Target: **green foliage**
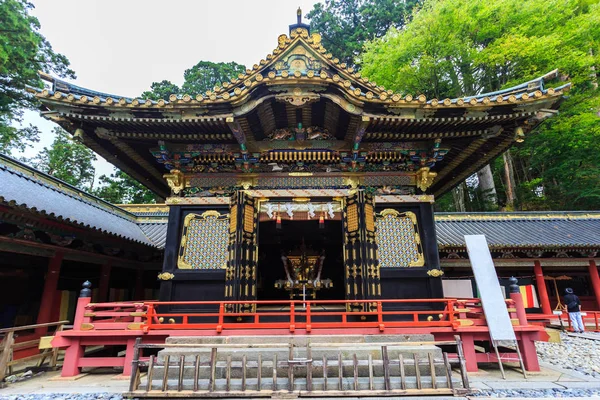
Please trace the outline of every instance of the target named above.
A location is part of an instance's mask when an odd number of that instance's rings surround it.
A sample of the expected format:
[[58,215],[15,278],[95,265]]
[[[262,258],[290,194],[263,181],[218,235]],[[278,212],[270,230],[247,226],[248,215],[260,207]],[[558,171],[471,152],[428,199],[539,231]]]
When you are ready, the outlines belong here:
[[356,65],[364,43],[369,40],[383,36],[390,27],[400,28],[404,25],[406,17],[419,0],[327,0],[323,3],[316,3],[311,11],[306,15],[310,20],[311,30],[321,34],[324,47],[343,62],[349,65]]
[[[456,97],[496,90],[535,78],[555,69],[560,71],[562,80],[569,80],[575,86],[560,110],[560,114],[542,123],[526,141],[511,150],[515,175],[517,199],[516,207],[520,209],[600,209],[600,177],[598,167],[600,148],[600,95],[597,86],[600,63],[600,2],[596,0],[500,0],[492,2],[481,0],[426,0],[404,29],[391,29],[384,37],[369,42],[362,57],[364,75],[394,91],[438,98]],[[499,159],[492,168],[501,201],[505,194],[504,165]],[[470,192],[467,199],[477,207],[477,199]]]
[[140,97],[144,99],[148,99],[157,101],[161,99],[168,100],[171,94],[180,94],[181,90],[178,86],[167,80],[164,80],[160,82],[153,82],[151,85],[151,90],[143,92]]
[[235,62],[222,63],[216,63],[205,61],[201,61],[184,72],[184,83],[182,86],[182,92],[192,95],[204,93],[207,91],[211,91],[217,86],[221,86],[222,82],[226,82],[233,78],[237,78],[239,74],[244,74],[246,67]]
[[223,63],[216,63],[205,61],[201,61],[189,69],[185,70],[184,75],[185,80],[181,88],[167,80],[151,83],[151,90],[143,92],[140,97],[146,99],[156,100],[163,99],[168,100],[171,94],[180,95],[188,94],[192,96],[214,90],[214,87],[219,86],[224,82],[236,77],[240,74],[245,72],[245,66],[233,62]]
[[114,204],[147,204],[156,202],[154,194],[140,183],[122,171],[117,170],[109,176],[103,175],[99,178],[100,185],[94,192],[95,195],[105,200]]
[[35,98],[26,92],[26,86],[42,87],[42,83],[38,75],[38,71],[48,72],[63,77],[74,77],[73,71],[68,68],[69,62],[65,56],[54,52],[49,42],[39,33],[40,25],[38,19],[28,14],[34,5],[22,0],[0,0],[0,148],[0,152],[9,152],[13,149],[22,150],[32,142],[39,140],[39,132],[36,127],[30,126],[20,129],[12,126],[22,121],[23,109],[32,108],[36,105]]
[[50,148],[45,147],[31,162],[34,168],[53,176],[81,189],[90,191],[93,186],[95,170],[92,163],[96,160],[95,153],[85,146],[72,140],[69,134],[61,128],[57,127],[53,130],[55,138]]

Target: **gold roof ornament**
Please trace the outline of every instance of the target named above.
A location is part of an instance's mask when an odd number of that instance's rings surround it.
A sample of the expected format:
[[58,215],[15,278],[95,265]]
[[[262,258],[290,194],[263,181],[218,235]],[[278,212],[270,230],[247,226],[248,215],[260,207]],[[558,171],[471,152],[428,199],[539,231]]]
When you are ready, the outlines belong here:
[[429,167],[422,167],[417,171],[416,176],[416,181],[417,187],[421,190],[425,192],[433,183],[437,173],[431,172]]

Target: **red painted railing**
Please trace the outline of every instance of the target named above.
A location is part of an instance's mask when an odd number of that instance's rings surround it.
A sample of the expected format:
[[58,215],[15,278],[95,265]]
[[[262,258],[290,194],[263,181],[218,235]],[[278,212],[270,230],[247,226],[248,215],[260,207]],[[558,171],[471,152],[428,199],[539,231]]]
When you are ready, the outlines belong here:
[[[145,333],[154,330],[180,330],[184,329],[205,330],[215,330],[218,334],[228,329],[289,329],[292,333],[297,329],[303,329],[309,332],[313,329],[325,328],[376,328],[382,331],[387,327],[393,328],[410,327],[457,327],[461,324],[457,319],[457,299],[404,299],[402,300],[378,300],[358,302],[354,300],[304,301],[186,302],[145,302],[147,313],[142,329]],[[218,311],[194,311],[177,312],[176,308],[195,307],[213,308]],[[370,311],[348,311],[358,304],[366,306]],[[245,307],[253,312],[228,312],[237,306]],[[417,308],[412,310],[393,309],[394,306],[408,308],[412,307]],[[161,313],[157,308],[167,308]],[[336,305],[342,309],[335,310]]]

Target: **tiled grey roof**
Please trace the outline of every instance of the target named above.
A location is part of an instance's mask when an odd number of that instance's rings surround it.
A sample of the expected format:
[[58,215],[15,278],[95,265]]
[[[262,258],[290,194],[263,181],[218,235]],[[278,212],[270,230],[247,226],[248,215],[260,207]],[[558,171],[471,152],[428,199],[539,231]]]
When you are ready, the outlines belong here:
[[518,213],[465,213],[436,214],[436,228],[439,247],[464,247],[464,235],[473,234],[484,234],[490,246],[495,247],[531,247],[540,248],[573,247],[600,248],[600,212],[522,212]]
[[148,238],[156,247],[160,249],[164,249],[166,240],[167,226],[167,222],[149,223],[144,223],[146,222],[138,224],[144,233]]
[[55,178],[27,166],[9,157],[0,155],[0,203],[20,207],[69,223],[90,228],[120,237],[152,246],[153,242],[147,238],[141,228],[137,225],[135,216],[108,203]]

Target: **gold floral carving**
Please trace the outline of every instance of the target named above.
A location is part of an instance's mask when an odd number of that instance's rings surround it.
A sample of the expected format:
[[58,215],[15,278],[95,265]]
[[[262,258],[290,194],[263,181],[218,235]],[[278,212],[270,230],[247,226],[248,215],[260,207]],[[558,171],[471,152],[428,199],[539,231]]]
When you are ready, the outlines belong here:
[[174,278],[174,274],[173,274],[169,272],[164,272],[159,274],[158,274],[157,278],[164,281],[171,280]]
[[168,185],[172,190],[174,194],[179,194],[183,190],[185,186],[185,182],[184,175],[181,171],[174,169],[167,174],[162,175],[167,181]]
[[432,184],[434,180],[437,175],[438,174],[434,172],[430,172],[430,167],[421,167],[416,173],[416,183],[417,187],[423,191],[426,191]]
[[444,271],[443,271],[439,269],[432,269],[428,271],[427,270],[427,275],[428,275],[432,277],[440,277],[444,275]]

